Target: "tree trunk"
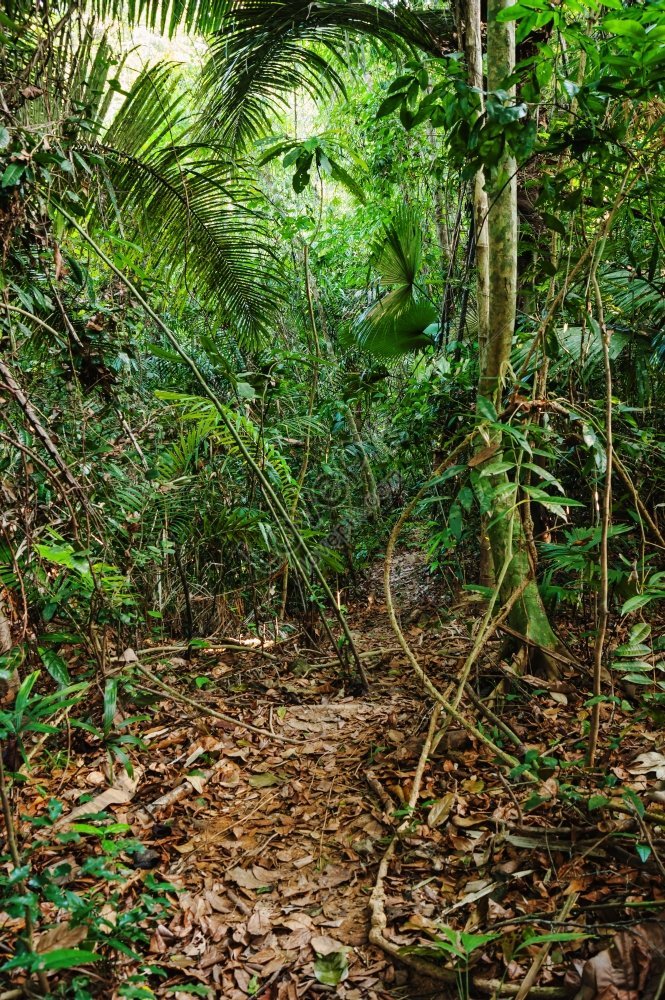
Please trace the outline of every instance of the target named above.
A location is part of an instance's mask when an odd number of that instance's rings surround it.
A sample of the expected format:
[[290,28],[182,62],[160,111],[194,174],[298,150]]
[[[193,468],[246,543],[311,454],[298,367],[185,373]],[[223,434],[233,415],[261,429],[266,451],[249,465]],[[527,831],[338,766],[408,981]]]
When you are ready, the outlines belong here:
[[[500,412],[504,379],[509,365],[516,314],[517,272],[517,193],[516,162],[510,151],[506,150],[488,180],[489,213],[488,218],[488,281],[489,301],[487,339],[480,355],[479,395],[489,399]],[[489,477],[494,496],[489,535],[495,578],[507,565],[501,587],[501,600],[505,601],[517,589],[529,581],[512,609],[509,621],[513,629],[537,645],[536,657],[544,661],[549,673],[556,672],[556,661],[547,656],[547,650],[557,652],[562,648],[549,623],[534,576],[519,512],[517,488],[505,489],[509,482],[505,472]],[[507,90],[505,82],[513,71],[515,59],[515,21],[500,22],[497,18],[503,9],[512,5],[513,0],[488,0],[487,51],[488,91]],[[499,447],[490,461],[494,462],[502,456],[500,430],[489,443],[497,443]],[[514,97],[514,88],[509,93]]]
[[[8,607],[5,596],[0,587],[0,658],[10,653],[14,645]],[[0,677],[0,702],[5,700],[12,701],[20,685],[20,679],[16,668],[12,667],[8,669],[6,667]]]
[[[485,184],[484,170],[479,169],[474,178],[472,199],[476,270],[476,291],[478,322],[478,347],[481,372],[484,368],[489,339],[489,264],[488,221],[488,200]],[[481,7],[480,0],[467,0],[461,14],[458,29],[464,45],[469,85],[477,88],[481,92],[479,114],[484,114],[484,93]],[[490,539],[487,532],[487,515],[481,515],[479,581],[482,586],[492,586],[494,578]]]

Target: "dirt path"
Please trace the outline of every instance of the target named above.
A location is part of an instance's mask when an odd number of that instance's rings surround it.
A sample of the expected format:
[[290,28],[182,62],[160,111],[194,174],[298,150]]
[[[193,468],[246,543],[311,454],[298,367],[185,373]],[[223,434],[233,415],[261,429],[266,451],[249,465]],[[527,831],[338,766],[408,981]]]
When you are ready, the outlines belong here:
[[[264,730],[264,736],[205,714],[177,700],[160,696],[148,710],[149,723],[134,724],[146,747],[133,750],[134,782],[117,769],[127,795],[89,802],[83,796],[107,795],[106,750],[79,730],[73,734],[63,769],[35,770],[22,793],[22,812],[42,815],[50,794],[83,811],[107,809],[143,844],[140,854],[122,860],[136,870],[120,885],[120,909],[134,905],[150,874],[175,886],[170,914],[152,932],[148,955],[168,978],[150,977],[151,996],[188,1000],[199,986],[226,1000],[291,1000],[326,995],[348,1000],[450,1000],[455,987],[419,982],[368,942],[368,902],[380,862],[398,824],[410,818],[385,878],[386,937],[392,946],[429,946],[449,933],[459,950],[464,932],[475,996],[494,995],[503,983],[514,996],[541,948],[528,938],[563,926],[565,945],[549,952],[536,973],[541,997],[571,996],[595,937],[665,907],[659,846],[643,823],[637,826],[624,807],[649,791],[665,762],[655,735],[626,710],[615,707],[604,714],[604,735],[613,748],[604,761],[607,796],[599,796],[596,777],[583,768],[583,728],[587,694],[573,670],[552,690],[539,678],[514,679],[499,710],[531,753],[528,766],[541,774],[537,781],[501,773],[492,751],[452,726],[431,753],[414,813],[406,809],[431,709],[388,628],[378,569],[349,616],[360,650],[385,651],[367,662],[372,689],[367,697],[348,697],[329,650],[288,644],[273,661],[248,653],[201,651],[190,664],[175,656],[152,667],[194,701]],[[407,552],[397,562],[393,585],[404,631],[427,673],[443,689],[470,648],[476,605],[451,606],[447,594],[434,588],[420,557]],[[496,638],[484,646],[474,684],[484,698],[503,677]],[[119,1000],[122,980],[138,970],[136,960],[115,952],[103,1000]],[[100,844],[88,839],[72,849],[70,885],[91,888],[85,866]],[[617,784],[624,813],[603,812]],[[576,923],[557,924],[558,914],[571,911]],[[97,892],[115,892],[119,884],[99,882]],[[135,716],[141,707],[128,703],[122,710]],[[48,848],[40,865],[54,861]],[[486,729],[498,743],[503,733]]]
[[[174,733],[168,722],[147,736],[156,751],[127,817],[145,816],[151,793],[175,786],[189,773],[192,788],[181,802],[152,809],[155,824],[143,826],[142,842],[159,856],[159,872],[184,890],[178,899],[178,915],[152,937],[151,949],[162,963],[213,987],[219,996],[236,1000],[252,995],[271,1000],[293,1000],[332,991],[318,981],[341,949],[345,977],[333,992],[346,1000],[385,1000],[405,996],[406,971],[394,968],[383,952],[368,945],[368,896],[394,820],[385,810],[394,801],[393,811],[408,793],[408,780],[418,755],[428,713],[397,658],[390,653],[371,662],[372,692],[367,698],[344,697],[332,668],[316,668],[316,658],[300,654],[274,669],[272,664],[252,671],[245,691],[234,696],[245,720],[298,741],[296,747],[230,729],[212,719],[199,719],[197,740],[187,725]],[[396,574],[396,592],[408,617],[422,608],[423,560],[406,556]],[[362,650],[394,647],[380,599],[371,596],[357,635]],[[368,774],[376,757],[402,771],[407,787],[369,787]],[[196,762],[215,771],[197,793]],[[207,694],[205,701],[230,713],[229,701]],[[236,664],[216,664],[221,677]],[[378,578],[368,590],[377,591]]]

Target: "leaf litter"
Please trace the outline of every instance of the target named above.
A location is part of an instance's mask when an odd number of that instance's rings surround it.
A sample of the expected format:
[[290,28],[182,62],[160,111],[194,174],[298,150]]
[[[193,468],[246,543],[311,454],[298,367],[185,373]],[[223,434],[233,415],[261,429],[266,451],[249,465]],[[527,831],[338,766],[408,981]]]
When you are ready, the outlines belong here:
[[[264,731],[264,735],[200,714],[163,695],[142,733],[143,749],[132,749],[132,776],[119,767],[111,775],[102,747],[75,741],[64,765],[47,772],[37,764],[20,791],[24,817],[39,815],[55,792],[72,807],[57,820],[58,829],[69,829],[91,812],[106,811],[138,840],[142,849],[127,857],[121,898],[129,909],[152,869],[169,884],[170,916],[152,928],[147,955],[166,975],[150,983],[156,997],[191,996],[192,983],[229,1000],[286,1000],[332,994],[347,1000],[402,1000],[418,996],[457,997],[456,974],[467,969],[478,995],[574,996],[579,1000],[628,1000],[660,996],[664,978],[665,928],[658,919],[665,903],[662,827],[647,812],[665,777],[665,753],[641,720],[616,705],[604,712],[604,737],[614,737],[602,782],[582,771],[579,728],[589,711],[571,670],[557,689],[530,676],[514,682],[517,698],[503,704],[504,716],[539,766],[538,781],[500,776],[489,751],[454,726],[434,741],[412,813],[407,807],[430,714],[425,697],[394,644],[382,604],[372,600],[355,611],[354,629],[363,650],[388,650],[370,661],[371,694],[360,698],[345,693],[334,667],[292,643],[276,662],[263,660],[231,691],[223,680],[235,664],[234,655],[201,653],[197,670],[217,679],[197,699]],[[430,676],[442,686],[469,648],[469,607],[464,604],[441,621],[440,603],[416,558],[407,555],[397,567],[403,626]],[[369,942],[369,901],[381,862],[400,824],[403,828],[384,877],[385,941],[399,960]],[[81,848],[70,845],[68,856],[46,844],[33,855],[36,869],[70,861],[66,884],[73,889],[85,879]],[[81,928],[59,920],[53,908],[50,928],[35,941],[39,953],[81,944]],[[498,641],[489,642],[479,682],[502,682]],[[113,998],[136,961],[122,955],[99,996]],[[413,954],[437,965],[441,975],[429,980],[408,959]],[[18,919],[0,912],[0,935],[10,938]],[[270,739],[271,732],[292,738],[296,745]],[[519,993],[535,968],[533,988]],[[159,668],[172,684],[168,661]]]

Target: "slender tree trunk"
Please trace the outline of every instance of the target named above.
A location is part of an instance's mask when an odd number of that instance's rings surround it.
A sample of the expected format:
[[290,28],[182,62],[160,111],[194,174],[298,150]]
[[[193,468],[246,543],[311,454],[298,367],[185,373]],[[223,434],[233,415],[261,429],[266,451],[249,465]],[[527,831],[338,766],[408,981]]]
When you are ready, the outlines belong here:
[[[516,317],[517,273],[517,186],[515,158],[506,149],[488,180],[489,213],[488,218],[488,321],[486,345],[480,356],[479,394],[492,402],[500,412],[503,384],[509,364]],[[509,619],[513,628],[537,645],[537,658],[542,659],[550,673],[557,672],[556,662],[547,655],[547,650],[556,652],[562,647],[549,623],[533,573],[518,507],[517,488],[505,489],[509,482],[505,472],[490,477],[494,497],[488,533],[496,577],[508,559],[509,565],[503,579],[501,601],[505,600],[529,578],[529,582],[513,608]],[[513,71],[515,60],[515,21],[498,21],[502,9],[512,6],[513,0],[488,0],[487,51],[488,91],[507,90],[505,82]],[[491,442],[500,445],[490,461],[502,457],[500,431]]]
[[[488,207],[484,171],[480,168],[474,177],[472,199],[476,270],[476,291],[478,322],[478,347],[480,362],[480,370],[484,371],[489,339],[489,272]],[[481,93],[480,115],[484,113],[484,91],[481,10],[480,0],[466,0],[459,27],[459,33],[463,39],[469,85],[477,88]],[[490,540],[487,531],[488,518],[482,514],[480,529],[480,553],[479,582],[484,586],[492,586],[494,578]]]
[[[490,206],[488,224],[489,275],[488,279],[489,301],[488,339],[486,349],[481,359],[480,393],[499,408],[503,381],[509,362],[516,314],[517,270],[517,187],[515,158],[506,149],[488,182]],[[488,0],[487,51],[487,82],[489,92],[504,88],[504,82],[514,70],[515,48],[514,21],[500,22],[496,19],[503,9],[512,5],[512,0]],[[514,98],[514,87],[507,92]]]
[[[488,230],[488,199],[486,190],[484,173],[482,169],[476,173],[473,183],[473,215],[476,268],[478,326],[478,343],[482,369],[487,351],[489,332],[489,253]],[[484,113],[484,100],[482,96],[484,90],[480,0],[466,0],[466,8],[464,14],[463,33],[469,85],[477,88],[481,93],[480,115]]]

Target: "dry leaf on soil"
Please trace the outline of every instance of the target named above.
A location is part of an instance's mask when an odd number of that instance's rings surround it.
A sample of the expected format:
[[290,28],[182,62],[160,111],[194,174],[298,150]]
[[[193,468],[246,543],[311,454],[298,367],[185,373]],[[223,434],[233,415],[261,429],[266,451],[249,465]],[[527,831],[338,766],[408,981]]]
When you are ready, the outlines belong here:
[[119,775],[113,785],[83,804],[76,807],[69,813],[59,818],[54,826],[59,827],[73,822],[82,816],[105,811],[109,806],[129,803],[134,795],[143,773],[143,769],[135,766],[132,778],[123,770]]

